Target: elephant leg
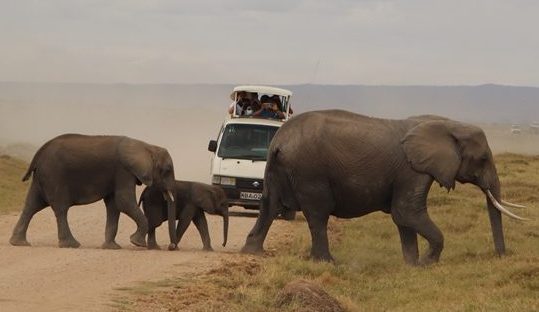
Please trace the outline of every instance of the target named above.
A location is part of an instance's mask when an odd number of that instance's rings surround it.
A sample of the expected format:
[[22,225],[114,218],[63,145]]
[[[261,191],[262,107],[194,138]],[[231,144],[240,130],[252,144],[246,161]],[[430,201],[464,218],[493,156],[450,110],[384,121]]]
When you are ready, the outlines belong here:
[[117,235],[120,212],[117,208],[113,197],[105,197],[106,213],[107,211],[105,234],[105,241],[102,246],[103,249],[121,249],[121,246],[116,243],[115,240],[116,235]]
[[418,218],[414,225],[414,229],[416,230],[418,234],[425,238],[429,243],[429,251],[420,259],[420,264],[427,265],[433,263],[438,262],[444,245],[444,240],[443,235],[439,229],[430,218],[426,212]]
[[[327,229],[330,213],[335,207],[334,201],[331,192],[320,191],[315,193],[310,189],[298,190],[298,201],[307,221],[311,235],[312,243],[311,251],[310,255],[313,260],[333,262],[334,260],[330,253]],[[328,185],[321,185],[318,189],[328,190],[330,189]]]
[[150,227],[148,233],[148,244],[147,248],[149,249],[153,249],[157,250],[161,249],[159,245],[157,244],[156,240],[155,227]]
[[[438,261],[443,247],[443,236],[439,229],[432,221],[428,215],[426,203],[428,192],[432,184],[433,179],[427,175],[421,175],[412,181],[406,176],[401,180],[395,182],[398,187],[395,188],[392,201],[391,213],[393,220],[398,227],[401,240],[403,255],[406,262],[413,265],[422,264],[429,264]],[[429,250],[423,258],[418,262],[417,233],[429,242]]]
[[[415,213],[409,213],[410,207],[408,210],[400,209],[392,209],[392,216],[399,229],[399,233],[401,237],[401,241],[403,253],[406,262],[413,265],[418,264],[427,265],[438,261],[443,248],[443,235],[439,229],[429,217],[425,208]],[[429,242],[429,250],[418,263],[417,260],[417,237],[415,233],[419,234]]]
[[177,242],[177,246],[179,243],[183,235],[187,229],[189,225],[193,219],[195,214],[195,210],[197,209],[194,205],[190,204],[187,204],[182,210],[179,216],[179,220],[176,231]]
[[329,251],[329,244],[327,232],[327,226],[329,218],[329,214],[321,214],[318,208],[309,206],[306,210],[302,204],[302,209],[306,218],[309,228],[311,234],[312,242],[311,252],[310,255],[312,259],[320,261],[324,261],[333,262],[334,260]]
[[58,232],[59,248],[76,248],[80,247],[80,243],[74,238],[70,230],[67,218],[67,213],[70,206],[68,205],[55,205],[53,204],[52,208],[53,208],[57,222]]
[[277,204],[273,194],[269,196],[265,194],[262,197],[260,205],[259,214],[255,224],[249,233],[246,240],[245,244],[242,249],[242,252],[254,254],[263,252],[263,244],[269,230],[269,229],[277,215],[275,207]]
[[142,211],[140,210],[136,204],[136,197],[134,187],[132,190],[120,191],[115,194],[115,200],[116,206],[119,211],[124,213],[136,222],[137,226],[137,230],[130,237],[131,243],[137,246],[142,247],[146,247],[146,235],[148,231],[148,222]]
[[198,210],[195,215],[193,219],[193,223],[194,223],[201,237],[201,238],[203,245],[203,250],[209,251],[213,251],[211,244],[207,221],[204,213],[202,210]]
[[409,227],[397,225],[399,232],[400,236],[403,255],[406,262],[411,265],[418,265],[419,255],[417,238],[417,234],[415,230]]
[[13,230],[12,235],[9,241],[11,245],[18,246],[28,246],[30,245],[27,240],[26,235],[29,224],[32,218],[35,214],[43,209],[49,205],[43,200],[40,194],[39,189],[37,182],[33,180],[27,195],[24,207],[17,223]]

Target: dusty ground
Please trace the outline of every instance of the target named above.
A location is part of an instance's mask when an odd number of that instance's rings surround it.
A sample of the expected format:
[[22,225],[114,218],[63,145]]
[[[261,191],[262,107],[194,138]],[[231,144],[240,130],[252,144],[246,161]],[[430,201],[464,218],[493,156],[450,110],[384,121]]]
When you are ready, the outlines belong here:
[[[194,227],[190,227],[180,245],[181,251],[149,251],[129,244],[129,235],[135,230],[135,224],[125,215],[121,216],[117,241],[124,249],[113,251],[99,249],[104,237],[105,217],[105,209],[103,203],[99,202],[88,206],[77,206],[70,208],[69,221],[73,234],[82,245],[80,249],[61,249],[57,247],[57,237],[56,224],[52,210],[47,208],[35,216],[30,225],[27,237],[33,247],[16,247],[9,245],[8,241],[13,227],[17,220],[17,213],[0,217],[0,310],[4,312],[9,311],[104,311],[111,310],[110,301],[119,288],[134,286],[141,281],[156,281],[177,275],[207,271],[218,265],[223,258],[239,251],[256,219],[251,217],[232,217],[230,221],[230,229],[227,247],[222,248],[222,218],[209,216],[208,220],[215,252],[202,252],[200,238]],[[157,233],[158,243],[165,246],[168,240],[165,226],[161,226]]]

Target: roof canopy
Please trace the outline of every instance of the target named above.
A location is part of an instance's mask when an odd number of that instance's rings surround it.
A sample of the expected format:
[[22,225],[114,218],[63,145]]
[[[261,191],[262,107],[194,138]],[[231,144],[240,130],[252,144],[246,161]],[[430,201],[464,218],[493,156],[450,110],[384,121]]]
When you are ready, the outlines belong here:
[[242,86],[238,86],[233,89],[233,93],[231,95],[231,99],[235,99],[235,93],[238,92],[242,91],[249,92],[254,92],[258,93],[276,95],[289,97],[293,94],[292,93],[291,91],[285,89],[267,86],[248,85],[244,85]]

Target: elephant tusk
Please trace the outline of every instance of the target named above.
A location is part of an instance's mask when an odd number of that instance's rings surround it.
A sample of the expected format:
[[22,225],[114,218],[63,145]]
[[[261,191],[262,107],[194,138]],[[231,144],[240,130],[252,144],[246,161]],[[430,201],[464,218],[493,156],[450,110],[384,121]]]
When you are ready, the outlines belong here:
[[527,208],[526,206],[512,203],[502,200],[501,199],[501,203],[504,205],[516,208]]
[[521,217],[511,212],[501,205],[495,198],[490,191],[491,190],[487,190],[487,195],[494,206],[501,212],[512,218],[524,221],[527,221],[531,219]]
[[173,202],[174,200],[174,198],[172,192],[169,190],[167,190],[167,192],[169,196],[172,200]]

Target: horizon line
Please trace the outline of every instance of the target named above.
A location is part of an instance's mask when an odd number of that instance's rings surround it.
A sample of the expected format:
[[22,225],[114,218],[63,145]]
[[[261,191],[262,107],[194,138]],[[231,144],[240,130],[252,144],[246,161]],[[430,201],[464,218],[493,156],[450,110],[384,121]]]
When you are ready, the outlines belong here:
[[385,84],[362,84],[348,83],[344,84],[334,83],[290,83],[286,84],[260,83],[222,83],[200,82],[187,83],[173,82],[72,82],[50,81],[8,81],[0,80],[0,84],[27,84],[72,85],[88,85],[111,86],[127,85],[128,86],[155,86],[159,85],[166,86],[226,86],[249,85],[285,86],[291,87],[300,86],[321,86],[344,87],[503,87],[526,88],[539,88],[539,86],[527,85],[519,85],[492,83],[468,84]]

